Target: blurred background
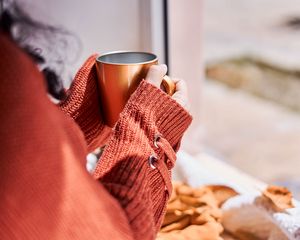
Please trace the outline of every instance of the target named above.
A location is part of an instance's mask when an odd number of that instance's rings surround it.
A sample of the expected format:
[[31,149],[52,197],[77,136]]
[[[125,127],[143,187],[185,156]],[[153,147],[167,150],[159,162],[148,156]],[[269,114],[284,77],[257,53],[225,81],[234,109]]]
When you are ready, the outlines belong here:
[[299,199],[300,187],[300,69],[300,5],[298,0],[207,0],[204,6],[204,52],[206,79],[203,89],[203,123],[205,130],[204,145],[206,151],[216,155],[244,171],[264,181],[289,187]]
[[[287,186],[300,198],[300,25],[300,5],[298,0],[191,0],[92,0],[84,2],[79,0],[54,0],[34,2],[36,18],[61,26],[73,32],[81,42],[81,52],[67,69],[72,76],[84,60],[91,54],[119,50],[137,50],[154,52],[159,56],[160,62],[169,64],[169,75],[185,79],[188,83],[192,104],[193,124],[185,138],[183,148],[192,155],[202,152],[212,155],[265,182]],[[33,0],[26,0],[28,12],[32,12]]]

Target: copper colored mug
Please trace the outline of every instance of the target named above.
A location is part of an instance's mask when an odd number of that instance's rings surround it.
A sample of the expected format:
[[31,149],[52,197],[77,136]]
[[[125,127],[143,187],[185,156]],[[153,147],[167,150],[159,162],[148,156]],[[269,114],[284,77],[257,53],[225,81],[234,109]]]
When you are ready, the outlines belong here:
[[[113,127],[130,96],[136,89],[141,81],[145,78],[150,66],[158,63],[157,56],[151,53],[141,52],[126,52],[115,52],[109,53],[99,56],[96,60],[96,64],[98,83],[101,99],[101,105],[104,117],[104,121],[108,126]],[[162,88],[167,94],[172,95],[175,90],[175,84],[171,79],[165,76],[162,83]]]

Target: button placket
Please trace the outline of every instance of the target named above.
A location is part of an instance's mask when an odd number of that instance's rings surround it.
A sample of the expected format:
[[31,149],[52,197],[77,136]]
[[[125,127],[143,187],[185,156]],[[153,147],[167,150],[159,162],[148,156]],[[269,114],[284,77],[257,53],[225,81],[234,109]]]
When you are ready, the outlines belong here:
[[[160,160],[157,154],[161,155],[158,153],[154,153],[152,154],[151,154],[148,160],[149,166],[153,169],[157,169],[160,173],[165,182],[165,191],[166,191],[168,195],[170,195],[172,188],[170,177],[170,175],[166,162]],[[162,147],[162,143],[160,142],[162,139],[162,135],[158,133],[154,135],[154,139],[153,144],[156,150],[160,152],[164,152],[164,150]]]
[[167,158],[165,162],[166,165],[169,170],[173,168],[175,163],[176,157],[176,153],[175,153],[173,148],[172,147],[168,142],[167,140],[163,138],[163,136],[159,133],[158,133],[154,135],[154,142],[153,142],[156,149],[162,150],[164,154],[165,154]]

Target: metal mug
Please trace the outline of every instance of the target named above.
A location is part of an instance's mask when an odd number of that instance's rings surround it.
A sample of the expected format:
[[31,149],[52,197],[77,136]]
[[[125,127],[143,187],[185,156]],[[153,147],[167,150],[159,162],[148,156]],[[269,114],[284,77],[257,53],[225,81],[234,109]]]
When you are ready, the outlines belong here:
[[[96,60],[96,64],[98,83],[100,93],[102,110],[104,117],[104,123],[112,128],[117,121],[118,118],[130,96],[136,89],[141,81],[145,78],[150,66],[158,63],[158,59],[155,54],[144,52],[139,52],[123,51],[121,52],[112,52],[99,56]],[[171,79],[165,76],[162,82],[162,88],[167,94],[172,95],[175,90],[175,84]]]

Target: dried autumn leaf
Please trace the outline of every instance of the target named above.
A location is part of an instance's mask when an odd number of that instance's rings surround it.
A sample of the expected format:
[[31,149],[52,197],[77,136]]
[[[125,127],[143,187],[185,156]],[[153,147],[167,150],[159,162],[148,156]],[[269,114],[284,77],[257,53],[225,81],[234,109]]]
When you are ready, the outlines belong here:
[[212,193],[211,189],[210,189],[206,187],[199,187],[201,188],[197,188],[193,189],[193,196],[196,197],[200,197],[206,194],[210,194]]
[[173,189],[174,191],[178,191],[177,190],[180,186],[185,185],[183,182],[175,181],[172,182]]
[[216,219],[211,216],[208,212],[203,212],[205,213],[199,214],[195,213],[191,218],[191,224],[198,225],[202,225],[208,222],[216,222]]
[[217,201],[217,203],[219,207],[222,206],[223,203],[229,199],[239,194],[233,189],[227,186],[221,185],[209,185],[211,186],[207,186],[207,188],[211,189]]
[[171,194],[170,198],[168,202],[172,202],[176,200],[177,196],[176,190],[174,188]]
[[164,218],[162,226],[165,226],[178,221],[187,215],[186,213],[178,210],[176,210],[173,212],[167,213]]
[[228,187],[218,185],[201,187],[196,189],[180,182],[173,183],[173,193],[171,196],[167,206],[167,212],[159,234],[156,240],[181,240],[208,239],[221,240],[220,235],[224,229],[220,223],[222,212],[219,206],[229,198],[237,194],[234,190]]
[[211,216],[218,221],[220,220],[222,216],[222,212],[220,208],[213,208],[209,206],[202,206],[204,207],[199,207],[195,209],[195,214],[207,214],[207,213]]
[[209,224],[199,225],[191,225],[187,227],[182,230],[178,230],[165,233],[159,233],[157,239],[155,240],[208,240],[223,240],[220,236],[220,234],[223,230],[222,226],[218,223],[207,223]]
[[207,192],[207,193],[198,198],[197,198],[199,202],[200,204],[201,202],[200,206],[202,205],[206,205],[213,208],[217,208],[218,206],[218,202],[216,198],[212,192]]
[[279,211],[283,211],[289,208],[293,208],[294,206],[292,202],[292,194],[288,189],[284,187],[274,186],[268,186],[266,190],[263,192],[262,196],[268,200],[273,206],[274,210]]
[[187,227],[181,231],[178,232],[178,234],[184,236],[186,240],[200,240],[198,239],[205,240],[222,240],[222,238],[220,236],[223,230],[223,228],[220,223],[214,222],[210,222],[203,225],[191,225]]
[[193,194],[193,188],[192,188],[187,185],[183,184],[183,185],[178,186],[176,190],[177,194],[179,195],[192,196]]
[[167,205],[167,209],[166,211],[167,213],[174,212],[176,210],[178,210],[183,211],[188,209],[189,208],[187,204],[181,202],[180,199],[176,199],[176,200],[172,202]]
[[188,205],[189,206],[196,207],[201,206],[206,204],[202,202],[201,203],[200,199],[188,196],[182,195],[179,196],[180,201]]
[[163,227],[164,228],[161,228],[160,232],[168,232],[176,230],[180,230],[188,226],[190,222],[190,216],[188,215],[184,217],[177,222],[173,223]]
[[156,240],[186,240],[186,238],[178,233],[180,232],[176,230],[177,231],[173,231],[165,233],[158,233]]
[[184,210],[183,213],[187,215],[191,215],[192,216],[194,214],[195,210],[194,208],[189,208],[191,209]]

